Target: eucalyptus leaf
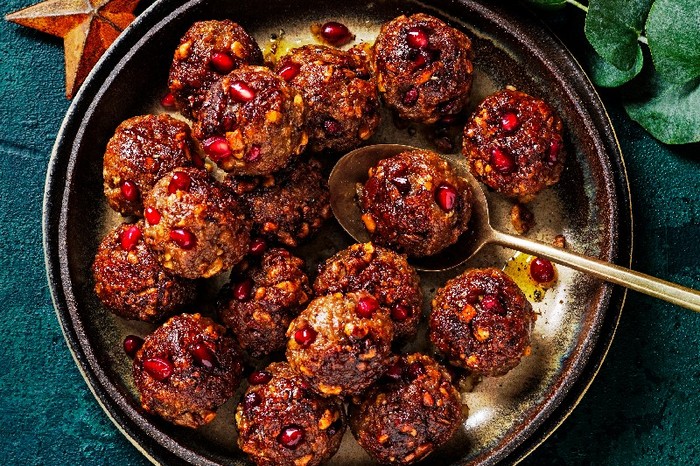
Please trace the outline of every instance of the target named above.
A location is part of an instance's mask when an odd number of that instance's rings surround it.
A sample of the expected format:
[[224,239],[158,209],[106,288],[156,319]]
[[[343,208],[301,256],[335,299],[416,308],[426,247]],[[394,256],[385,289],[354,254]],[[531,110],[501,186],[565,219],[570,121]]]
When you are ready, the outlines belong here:
[[649,14],[646,25],[646,34],[653,61],[658,72],[667,80],[677,83],[687,82],[700,75],[700,2],[696,0],[656,0],[653,5]]
[[656,72],[646,80],[646,85],[642,92],[636,90],[631,93],[625,103],[625,108],[629,116],[636,121],[657,139],[668,144],[684,144],[700,141],[700,77],[683,84],[670,83],[662,79]]
[[527,2],[546,9],[558,9],[563,7],[567,4],[567,0],[526,0]]
[[591,44],[600,56],[618,69],[625,71],[633,69],[641,50],[638,41],[648,12],[653,0],[590,0],[585,22],[585,34]]
[[634,66],[629,70],[621,70],[606,61],[593,50],[588,54],[587,61],[590,76],[595,85],[602,87],[611,88],[621,86],[629,81],[639,74],[642,69],[644,60],[642,52],[640,48]]

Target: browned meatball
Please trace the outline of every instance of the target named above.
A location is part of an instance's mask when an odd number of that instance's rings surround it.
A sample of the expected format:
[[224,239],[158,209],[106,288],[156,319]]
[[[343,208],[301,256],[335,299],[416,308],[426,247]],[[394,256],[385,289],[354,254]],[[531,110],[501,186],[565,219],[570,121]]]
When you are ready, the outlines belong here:
[[442,118],[452,116],[461,112],[468,102],[472,83],[473,66],[471,60],[472,53],[470,40],[465,34],[449,26],[437,18],[421,13],[408,17],[402,15],[383,25],[373,48],[375,71],[379,90],[386,104],[398,112],[400,118],[431,124]]
[[321,172],[321,164],[313,158],[307,162],[296,163],[286,169],[271,175],[254,177],[236,177],[228,175],[223,184],[233,191],[239,198],[253,224],[253,230],[258,234],[289,247],[295,247],[315,233],[332,214],[330,206],[330,195],[326,179]]
[[299,313],[302,307],[308,302],[311,291],[307,275],[304,271],[304,261],[281,248],[274,248],[264,253],[260,263],[254,265],[241,274],[236,274],[229,285],[224,288],[218,311],[220,320],[232,330],[241,347],[254,357],[261,357],[286,347],[286,331],[290,323]]
[[143,408],[150,413],[156,414],[173,423],[195,429],[212,421],[216,415],[216,409],[234,394],[239,384],[242,371],[241,356],[232,338],[225,335],[225,328],[198,314],[183,314],[172,318],[145,338],[143,345],[137,353],[133,363],[133,376],[140,394]]
[[353,395],[361,393],[377,380],[386,371],[393,334],[393,326],[387,310],[380,307],[378,302],[370,293],[362,292],[344,294],[338,293],[314,299],[309,305],[291,324],[287,332],[288,340],[286,356],[292,368],[303,375],[316,391],[324,395]]
[[339,449],[346,426],[345,415],[341,399],[337,397],[324,398],[314,393],[307,382],[285,362],[271,363],[265,370],[253,372],[249,378],[250,385],[236,411],[236,422],[239,433],[238,446],[259,466],[313,466],[321,464],[331,458]]
[[370,72],[370,65],[366,53],[358,47],[345,51],[326,46],[316,45],[308,45],[294,49],[278,62],[276,70],[290,85],[301,92],[307,105],[307,128],[309,132],[309,144],[312,151],[319,152],[325,149],[336,151],[346,151],[359,145],[373,135],[380,123],[379,100],[375,82]]
[[421,315],[422,296],[418,274],[408,263],[406,257],[384,248],[368,243],[353,245],[339,252],[319,267],[319,273],[314,283],[314,290],[317,295],[331,294],[338,292],[345,293],[364,290],[375,296],[381,306],[389,309],[394,328],[395,339],[415,336]]
[[143,221],[136,224],[123,224],[110,231],[102,241],[98,249],[92,269],[95,285],[95,292],[102,303],[116,314],[124,318],[149,322],[155,322],[175,312],[192,300],[195,290],[194,283],[169,274],[158,261],[156,255],[147,248],[143,240]]
[[194,150],[189,125],[164,114],[136,116],[121,123],[108,143],[103,164],[104,191],[111,208],[124,215],[142,216],[143,212],[142,196],[148,193],[157,180],[173,169],[203,163]]
[[459,392],[451,383],[451,378],[446,369],[428,356],[416,353],[400,357],[395,365],[390,368],[380,385],[371,389],[361,400],[359,404],[350,406],[350,428],[359,444],[378,462],[384,464],[410,464],[421,460],[448,441],[461,425],[463,417],[463,409]]
[[457,176],[448,163],[437,154],[423,149],[404,152],[381,161],[369,171],[369,178],[358,194],[362,218],[373,242],[417,257],[432,255],[455,243],[460,235],[466,231],[471,214],[471,192],[465,180]]
[[234,69],[246,64],[259,65],[263,63],[262,53],[256,41],[239,25],[229,20],[195,22],[183,36],[175,52],[169,75],[169,87],[176,100],[177,106],[181,113],[190,119],[197,119],[207,91],[213,82]]
[[474,373],[489,376],[497,376],[505,374],[519,363],[522,356],[529,354],[531,333],[536,317],[531,305],[513,280],[500,270],[493,268],[468,270],[459,276],[448,281],[444,287],[438,290],[432,304],[432,311],[429,324],[430,339],[452,364],[468,369]]
[[180,168],[166,175],[152,189],[145,199],[145,223],[144,234],[146,242],[157,254],[164,267],[173,273],[188,278],[207,278],[238,263],[248,251],[250,226],[233,195],[209,177],[206,171],[193,168]]
[[562,121],[548,104],[542,100],[512,89],[505,89],[486,98],[477,108],[465,127],[463,143],[463,153],[468,159],[472,173],[481,181],[498,192],[524,202],[530,201],[543,189],[554,184],[559,180],[566,156],[562,137],[563,125]]
[[200,118],[194,127],[194,135],[202,141],[205,153],[224,170],[240,174],[256,175],[272,173],[282,168],[303,151],[308,141],[308,136],[304,129],[305,107],[302,96],[268,68],[256,66],[244,66],[219,79],[210,87],[200,112]]

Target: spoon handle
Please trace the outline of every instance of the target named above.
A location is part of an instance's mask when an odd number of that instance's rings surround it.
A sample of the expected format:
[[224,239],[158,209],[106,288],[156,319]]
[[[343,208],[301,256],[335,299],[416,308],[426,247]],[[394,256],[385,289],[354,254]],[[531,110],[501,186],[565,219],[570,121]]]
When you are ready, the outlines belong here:
[[494,231],[491,242],[516,250],[547,259],[604,280],[695,311],[700,313],[700,292],[692,289],[594,258],[525,238]]

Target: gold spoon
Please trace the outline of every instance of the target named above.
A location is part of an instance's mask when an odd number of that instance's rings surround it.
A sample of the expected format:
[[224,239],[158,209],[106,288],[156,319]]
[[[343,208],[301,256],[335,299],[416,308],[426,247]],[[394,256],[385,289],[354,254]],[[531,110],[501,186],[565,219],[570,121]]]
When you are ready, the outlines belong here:
[[[468,233],[462,236],[456,244],[433,256],[411,259],[412,264],[419,270],[430,272],[439,272],[458,266],[472,257],[487,244],[495,244],[540,257],[588,274],[600,279],[700,312],[700,292],[591,257],[522,237],[507,234],[493,229],[490,224],[488,204],[481,185],[471,174],[462,155],[442,155],[459,175],[467,181],[473,193],[472,215]],[[356,183],[364,184],[368,177],[368,170],[380,160],[416,148],[397,144],[379,144],[360,148],[350,152],[339,160],[330,174],[329,183],[332,210],[342,227],[358,242],[367,242],[370,238],[361,219],[361,213],[356,201]]]

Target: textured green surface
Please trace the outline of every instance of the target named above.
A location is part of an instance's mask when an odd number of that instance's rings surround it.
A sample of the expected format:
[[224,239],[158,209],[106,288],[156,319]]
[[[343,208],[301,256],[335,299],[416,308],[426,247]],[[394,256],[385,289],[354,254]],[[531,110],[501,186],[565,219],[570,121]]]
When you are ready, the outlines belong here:
[[[0,25],[0,215],[0,300],[2,304],[0,359],[5,364],[0,374],[0,456],[4,464],[58,465],[73,464],[147,465],[146,459],[118,432],[94,400],[71,358],[53,310],[46,282],[41,243],[41,208],[45,174],[51,148],[68,104],[64,97],[62,42],[2,21]],[[581,404],[556,432],[524,464],[699,464],[700,448],[700,315],[630,292],[618,332],[606,362]],[[602,95],[618,134],[628,167],[635,218],[635,269],[700,289],[700,151],[698,145],[670,148],[655,141],[625,115],[613,91]],[[581,18],[573,13],[567,20],[553,22],[559,31],[581,31]],[[29,0],[2,1],[3,14],[27,5]]]

